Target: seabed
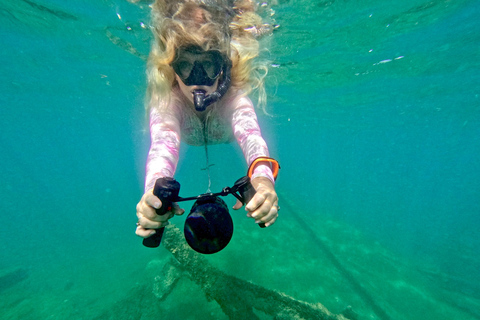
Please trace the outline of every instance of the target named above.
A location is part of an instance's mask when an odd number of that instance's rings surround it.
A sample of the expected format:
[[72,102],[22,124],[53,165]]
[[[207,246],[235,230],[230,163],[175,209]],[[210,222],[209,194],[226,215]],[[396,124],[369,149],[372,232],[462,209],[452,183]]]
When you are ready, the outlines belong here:
[[[353,227],[330,220],[320,219],[306,223],[294,205],[282,198],[282,215],[290,217],[289,226],[270,231],[260,230],[252,233],[247,227],[239,226],[235,233],[246,233],[232,240],[250,248],[261,240],[260,251],[244,249],[242,262],[225,256],[217,259],[209,255],[205,256],[192,250],[185,241],[182,231],[172,224],[166,228],[162,243],[168,251],[160,250],[158,259],[152,260],[140,274],[133,276],[134,286],[121,292],[113,299],[96,297],[84,302],[69,294],[67,286],[64,297],[46,290],[43,296],[29,296],[26,281],[29,272],[21,268],[0,271],[0,319],[116,319],[180,319],[267,319],[284,320],[288,319],[375,320],[456,319],[469,320],[480,319],[480,298],[473,293],[456,291],[444,284],[452,279],[445,274],[433,269],[428,270],[396,256],[376,242],[372,241]],[[26,290],[23,297],[19,294],[21,285]],[[229,250],[229,254],[238,255],[238,250]]]

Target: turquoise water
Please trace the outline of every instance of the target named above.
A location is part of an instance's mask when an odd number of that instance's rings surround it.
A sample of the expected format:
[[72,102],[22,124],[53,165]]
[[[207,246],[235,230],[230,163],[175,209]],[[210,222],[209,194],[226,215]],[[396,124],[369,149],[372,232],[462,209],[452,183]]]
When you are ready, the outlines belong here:
[[[274,227],[261,231],[241,213],[231,212],[235,223],[235,234],[227,249],[206,259],[210,264],[231,275],[311,303],[320,303],[336,314],[350,305],[360,319],[480,319],[479,235],[480,205],[480,6],[477,1],[344,1],[280,0],[273,7],[279,28],[265,43],[272,66],[267,81],[269,116],[260,114],[260,121],[272,154],[283,165],[277,186],[282,213]],[[165,248],[146,249],[134,234],[136,204],[142,193],[144,165],[149,142],[143,103],[145,89],[144,56],[148,53],[149,31],[141,25],[148,22],[148,7],[145,2],[101,1],[0,0],[1,45],[1,84],[0,223],[0,319],[228,319],[215,301],[208,301],[200,287],[184,276],[165,300],[154,300],[156,279],[171,256]],[[211,146],[213,190],[230,185],[247,170],[235,145]],[[177,178],[182,184],[182,195],[205,192],[206,184],[204,149],[184,146]],[[182,217],[172,221],[182,228]],[[260,319],[272,318],[258,312]]]

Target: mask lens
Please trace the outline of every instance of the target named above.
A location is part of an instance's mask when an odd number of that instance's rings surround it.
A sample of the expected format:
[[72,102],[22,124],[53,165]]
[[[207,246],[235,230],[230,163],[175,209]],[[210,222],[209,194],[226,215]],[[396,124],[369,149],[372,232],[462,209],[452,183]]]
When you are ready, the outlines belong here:
[[220,52],[216,51],[204,51],[199,48],[194,47],[178,48],[174,62],[171,65],[176,73],[187,86],[196,85],[206,85],[211,86],[220,74],[224,63],[224,60]]
[[219,75],[221,71],[221,68],[223,64],[223,60],[221,57],[220,53],[215,51],[211,51],[204,54],[203,59],[199,60],[199,62],[205,72],[210,79],[216,79]]
[[188,77],[191,73],[194,66],[194,64],[190,62],[185,60],[181,60],[174,64],[173,67],[175,72],[182,80],[188,78]]

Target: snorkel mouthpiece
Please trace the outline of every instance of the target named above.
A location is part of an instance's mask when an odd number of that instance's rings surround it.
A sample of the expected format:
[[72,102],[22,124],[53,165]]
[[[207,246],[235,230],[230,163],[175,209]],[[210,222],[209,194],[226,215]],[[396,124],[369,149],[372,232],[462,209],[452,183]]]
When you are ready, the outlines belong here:
[[195,109],[198,111],[205,111],[205,110],[208,105],[205,104],[205,97],[206,91],[198,89],[196,91],[195,89],[193,93],[194,97],[194,101]]
[[213,103],[214,103],[221,99],[226,93],[230,87],[231,81],[231,70],[232,64],[230,59],[228,59],[225,64],[223,70],[223,74],[219,81],[218,86],[216,91],[206,96],[206,91],[198,89],[193,91],[194,97],[195,110],[199,111],[205,111],[206,108]]

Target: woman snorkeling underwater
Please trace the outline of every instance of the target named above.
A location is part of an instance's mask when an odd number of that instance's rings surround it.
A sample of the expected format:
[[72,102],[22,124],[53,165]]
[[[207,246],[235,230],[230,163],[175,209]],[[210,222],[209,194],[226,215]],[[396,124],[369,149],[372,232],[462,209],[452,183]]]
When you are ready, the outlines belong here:
[[[138,220],[136,234],[144,239],[151,236],[159,229],[166,226],[169,218],[185,213],[175,202],[167,215],[157,215],[155,210],[162,206],[161,200],[152,193],[157,178],[174,176],[179,158],[180,141],[196,146],[231,142],[234,138],[242,150],[249,168],[248,172],[257,194],[246,205],[247,214],[258,224],[272,225],[278,217],[278,198],[274,188],[276,175],[279,167],[277,162],[269,157],[268,147],[261,134],[253,104],[247,95],[254,86],[260,88],[260,96],[264,99],[263,78],[254,74],[253,60],[258,54],[259,46],[256,37],[267,31],[259,16],[255,14],[252,0],[157,0],[152,5],[152,30],[155,38],[149,57],[147,71],[148,81],[147,104],[150,117],[151,144],[146,165],[145,192],[136,208]],[[238,200],[233,209],[241,209],[242,203]]]

